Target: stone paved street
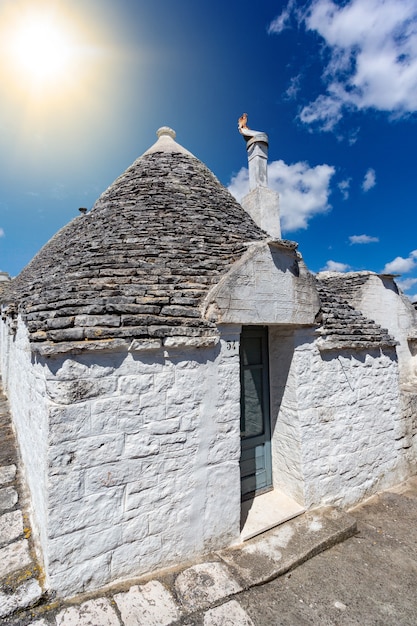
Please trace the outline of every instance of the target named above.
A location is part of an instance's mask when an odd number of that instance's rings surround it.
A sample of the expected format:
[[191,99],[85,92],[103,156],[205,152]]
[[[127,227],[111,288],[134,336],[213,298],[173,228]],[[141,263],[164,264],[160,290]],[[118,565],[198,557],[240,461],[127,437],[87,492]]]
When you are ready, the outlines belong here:
[[240,605],[252,619],[255,626],[354,626],[415,626],[417,621],[417,479],[415,476],[397,489],[383,492],[351,511],[358,523],[358,534],[310,560],[292,572],[269,583],[252,589],[240,595],[238,599]]
[[30,606],[38,601],[42,595],[42,590],[38,578],[40,572],[31,538],[31,530],[29,524],[25,499],[26,495],[18,469],[18,457],[16,443],[10,420],[9,410],[7,400],[0,388],[0,618],[4,617],[19,609]]
[[[53,607],[42,606],[3,622],[9,626],[323,626],[415,626],[417,618],[417,482],[416,476],[396,488],[382,493],[355,508],[351,513],[357,521],[359,532],[336,544],[329,535],[327,543],[324,536],[307,550],[306,541],[309,526],[325,525],[325,518],[303,516],[294,521],[245,544],[246,551],[239,548],[212,555],[212,560],[145,582],[129,586],[88,599],[68,600]],[[268,580],[260,584],[261,573],[269,563]],[[237,571],[246,572],[246,584]],[[296,560],[288,561],[297,553]],[[269,545],[269,555],[264,552]],[[341,521],[334,517],[334,524]]]

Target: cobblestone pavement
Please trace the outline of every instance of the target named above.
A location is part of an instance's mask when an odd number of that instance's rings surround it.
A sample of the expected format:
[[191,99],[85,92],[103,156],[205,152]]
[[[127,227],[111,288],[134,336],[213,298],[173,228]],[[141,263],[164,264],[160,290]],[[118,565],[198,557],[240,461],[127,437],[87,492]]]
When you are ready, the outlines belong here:
[[9,410],[6,397],[0,389],[0,618],[8,615],[19,609],[25,608],[39,601],[42,596],[42,587],[40,581],[40,570],[33,545],[27,511],[27,497],[21,476],[18,470],[18,457],[15,437],[11,427]]
[[417,626],[417,476],[394,488],[383,492],[366,501],[351,511],[358,523],[358,534],[318,555],[291,572],[268,583],[251,589],[238,596],[239,605],[257,626]]

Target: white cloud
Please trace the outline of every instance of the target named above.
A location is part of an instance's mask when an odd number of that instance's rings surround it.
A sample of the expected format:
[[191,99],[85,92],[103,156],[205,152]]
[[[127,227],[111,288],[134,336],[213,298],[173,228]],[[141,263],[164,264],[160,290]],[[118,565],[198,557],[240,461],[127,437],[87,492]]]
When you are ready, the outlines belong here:
[[371,168],[369,168],[366,173],[362,184],[362,188],[364,192],[366,192],[373,188],[376,184],[376,177],[375,170]]
[[280,15],[275,18],[271,23],[268,28],[268,34],[279,34],[285,29],[289,27],[289,23],[291,16],[293,12],[296,7],[296,0],[289,0],[288,4],[283,10]]
[[302,77],[300,73],[299,75],[292,77],[290,81],[290,84],[285,93],[285,97],[289,100],[293,100],[296,98],[301,87],[301,79]]
[[349,197],[349,191],[350,187],[351,179],[349,178],[338,183],[338,187],[342,195],[344,200],[347,200]]
[[343,117],[341,101],[337,98],[333,98],[321,95],[312,103],[311,103],[302,109],[300,113],[300,118],[303,123],[308,124],[318,123],[323,131],[331,131],[342,118]]
[[353,145],[357,142],[360,130],[360,128],[358,127],[356,128],[352,129],[349,129],[347,139],[348,143],[352,146]]
[[403,291],[407,291],[416,284],[417,284],[417,278],[407,278],[409,279],[400,280],[396,280],[396,282],[399,288]]
[[325,266],[323,267],[321,271],[343,272],[349,271],[350,267],[349,265],[344,263],[338,262],[332,260],[328,260]]
[[271,24],[268,33],[279,33],[289,24],[290,14],[295,14],[299,24],[320,35],[325,43],[330,56],[322,76],[326,91],[301,110],[300,119],[307,124],[317,124],[322,130],[329,131],[333,129],[346,111],[373,109],[390,113],[397,117],[417,111],[417,4],[415,0],[352,0],[342,3],[336,3],[332,0],[311,0],[304,14],[297,12],[292,1]]
[[[280,196],[280,204],[281,224],[283,231],[293,231],[307,228],[309,220],[315,215],[327,212],[330,208],[328,200],[330,193],[330,180],[335,172],[335,168],[326,164],[311,167],[305,162],[299,162],[288,166],[284,161],[279,160],[270,163],[268,169],[269,187],[279,192]],[[249,178],[247,168],[242,168],[237,175],[233,177],[229,186],[229,190],[239,201],[249,190]]]
[[248,168],[242,167],[238,173],[232,177],[230,182],[228,186],[228,189],[235,198],[236,198],[239,203],[243,197],[248,193],[249,189],[249,177]]
[[376,242],[380,242],[378,237],[371,236],[364,234],[362,235],[355,235],[349,236],[349,240],[351,244],[367,244]]
[[392,261],[386,264],[381,273],[392,274],[400,274],[407,273],[411,271],[417,267],[417,250],[415,250],[410,253],[409,258],[397,257]]
[[50,189],[49,193],[50,197],[51,197],[58,200],[63,200],[67,198],[68,196],[67,188],[65,184],[59,183],[55,183],[55,185]]
[[5,233],[4,229],[0,227],[0,238],[5,237]]

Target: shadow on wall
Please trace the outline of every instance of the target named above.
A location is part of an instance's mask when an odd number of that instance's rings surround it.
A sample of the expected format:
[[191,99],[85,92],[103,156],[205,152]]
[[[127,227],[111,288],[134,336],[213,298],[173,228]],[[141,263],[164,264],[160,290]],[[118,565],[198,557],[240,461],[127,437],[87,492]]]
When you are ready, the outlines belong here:
[[331,350],[324,352],[320,352],[321,361],[328,362],[342,358],[350,360],[355,360],[364,364],[365,364],[366,360],[378,358],[382,355],[386,356],[392,361],[398,362],[398,356],[395,347],[389,348],[379,348],[363,350],[353,350],[349,349],[341,350]]
[[284,250],[281,248],[276,248],[270,244],[269,249],[273,262],[276,268],[280,271],[284,273],[287,271],[291,272],[294,276],[298,278],[300,274],[299,262],[295,251],[291,249],[289,250]]
[[107,375],[118,369],[126,357],[126,353],[89,353],[76,355],[69,353],[65,355],[57,357],[41,357],[32,353],[32,364],[36,361],[48,370],[53,376],[57,376],[62,379],[79,377],[85,375],[91,374],[91,370],[95,368],[97,374],[103,376]]
[[271,432],[271,437],[273,440],[279,417],[280,409],[284,400],[284,396],[288,396],[289,402],[294,391],[288,384],[288,379],[294,355],[294,332],[292,329],[277,331],[279,330],[270,329],[269,346],[270,380]]
[[389,290],[393,291],[394,293],[398,295],[399,294],[399,290],[397,285],[393,279],[393,278],[389,276],[379,276],[380,279],[386,289]]
[[[139,362],[146,366],[153,365],[163,365],[168,361],[175,365],[190,360],[190,351],[185,348],[170,348],[167,355],[165,349],[142,352],[137,351],[133,352],[98,352],[74,355],[70,353],[64,356],[54,357],[42,357],[32,354],[32,364],[36,361],[47,368],[51,374],[62,380],[68,379],[88,377],[92,375],[96,378],[107,376],[120,369],[126,358],[130,358],[135,362]],[[210,348],[192,349],[192,360],[198,364],[202,364],[208,361],[215,361],[220,352],[220,343]]]

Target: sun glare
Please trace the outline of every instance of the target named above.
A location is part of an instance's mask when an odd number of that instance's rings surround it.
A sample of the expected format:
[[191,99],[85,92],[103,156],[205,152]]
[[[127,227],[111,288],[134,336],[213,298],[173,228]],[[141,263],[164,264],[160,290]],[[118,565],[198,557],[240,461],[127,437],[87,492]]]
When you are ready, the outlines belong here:
[[9,10],[0,12],[0,43],[2,80],[16,93],[23,93],[32,99],[45,101],[50,98],[64,97],[65,93],[79,87],[86,70],[84,41],[86,36],[85,27],[80,25],[75,17],[61,5],[49,2],[41,2],[34,8],[34,3],[25,1],[8,4]]
[[10,41],[10,52],[16,64],[16,71],[23,71],[26,79],[39,84],[49,80],[56,80],[66,71],[70,70],[71,61],[74,60],[75,47],[63,25],[47,16],[28,16],[25,21],[20,24]]

